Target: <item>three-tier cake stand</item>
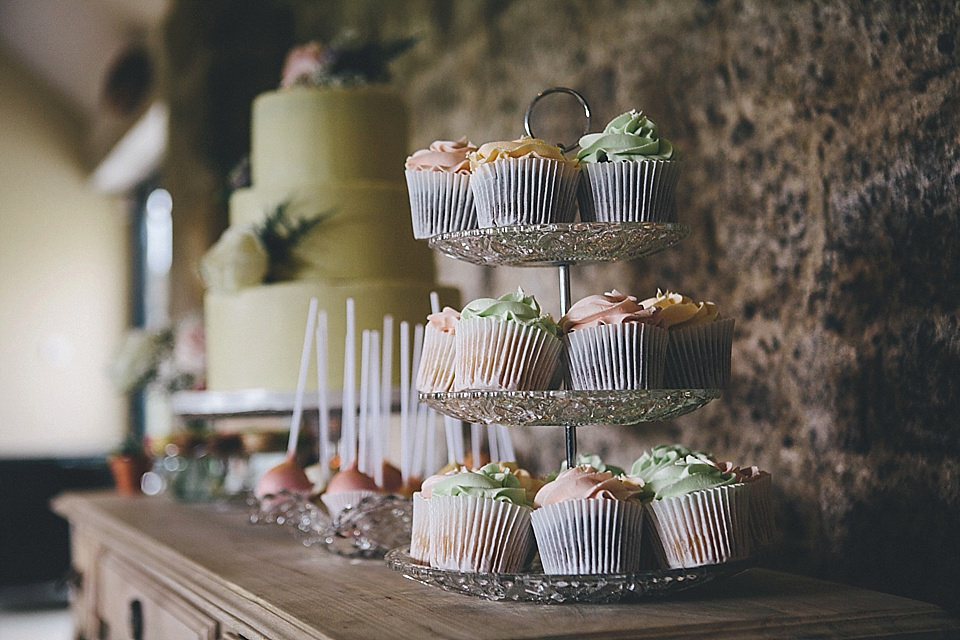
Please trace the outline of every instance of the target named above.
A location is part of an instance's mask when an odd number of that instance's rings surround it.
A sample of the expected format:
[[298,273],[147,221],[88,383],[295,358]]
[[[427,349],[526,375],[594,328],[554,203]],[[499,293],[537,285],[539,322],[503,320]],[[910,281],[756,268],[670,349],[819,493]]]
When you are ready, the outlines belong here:
[[[650,255],[674,245],[690,233],[689,226],[674,222],[576,222],[488,228],[446,233],[429,238],[429,247],[449,257],[483,266],[552,267],[558,269],[561,317],[570,309],[571,266],[630,260]],[[441,413],[466,422],[504,425],[510,427],[555,426],[564,428],[567,467],[577,465],[577,427],[591,425],[634,425],[674,418],[700,408],[721,395],[720,389],[644,389],[597,391],[567,390],[529,391],[474,391],[419,394],[420,400]],[[395,549],[386,555],[387,564],[405,576],[431,586],[495,600],[512,600],[542,603],[586,602],[615,602],[633,596],[661,595],[693,587],[742,571],[750,560],[689,568],[645,571],[622,574],[572,575],[550,575],[535,571],[512,574],[469,573],[436,569],[413,561],[404,549]],[[555,92],[573,95],[584,109],[589,131],[590,109],[582,95],[570,89],[560,87],[541,92],[531,103],[525,118],[526,133],[534,138],[530,123],[531,113],[540,99]]]

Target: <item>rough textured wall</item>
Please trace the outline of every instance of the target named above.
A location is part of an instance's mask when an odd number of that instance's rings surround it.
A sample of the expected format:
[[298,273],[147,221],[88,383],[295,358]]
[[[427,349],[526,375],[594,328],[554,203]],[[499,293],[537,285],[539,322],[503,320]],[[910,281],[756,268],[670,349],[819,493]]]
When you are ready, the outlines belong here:
[[[477,143],[519,135],[526,106],[537,91],[561,84],[584,92],[595,112],[594,129],[628,108],[643,109],[683,151],[686,162],[679,203],[679,218],[693,227],[692,236],[668,251],[637,262],[574,270],[574,298],[614,287],[645,296],[664,286],[717,302],[737,323],[733,382],[720,401],[674,422],[626,429],[581,428],[581,447],[626,463],[645,446],[677,440],[768,469],[775,475],[781,544],[768,561],[773,566],[899,593],[960,609],[958,533],[960,529],[960,257],[957,250],[960,131],[959,9],[951,2],[747,2],[530,0],[382,2],[352,0],[340,3],[296,3],[300,35],[329,35],[348,25],[390,36],[421,34],[420,45],[395,65],[397,83],[412,107],[412,147],[465,134]],[[486,270],[438,258],[442,274],[472,296],[504,292],[521,283],[556,309],[556,274],[550,270]],[[553,469],[563,454],[559,431],[539,428],[515,436],[529,462]]]

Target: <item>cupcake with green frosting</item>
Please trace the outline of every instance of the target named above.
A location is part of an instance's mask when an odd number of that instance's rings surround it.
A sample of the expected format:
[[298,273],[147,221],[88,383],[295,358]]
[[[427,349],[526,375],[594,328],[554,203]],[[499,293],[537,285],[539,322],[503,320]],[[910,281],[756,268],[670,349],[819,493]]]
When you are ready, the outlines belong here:
[[684,568],[723,563],[748,557],[752,550],[750,531],[750,489],[733,470],[727,471],[704,454],[679,447],[661,447],[640,457],[630,471],[654,495],[648,511],[652,531],[656,534],[655,550],[661,562],[669,568]]
[[488,142],[471,154],[471,186],[477,211],[479,228],[507,226],[573,222],[576,215],[577,190],[580,179],[579,162],[574,158],[567,158],[560,147],[530,136],[524,136],[516,140]]
[[657,125],[641,112],[632,110],[616,117],[599,133],[585,134],[579,141],[580,151],[577,157],[580,162],[583,175],[578,193],[581,220],[611,222],[670,222],[676,219],[675,192],[682,165],[678,158],[677,151],[670,141],[660,136]]
[[549,388],[559,364],[562,345],[558,326],[549,315],[543,314],[535,298],[518,289],[516,293],[507,294],[498,298],[483,298],[472,301],[462,311],[456,334],[456,349],[457,357],[454,381],[454,391],[477,390],[499,390],[512,391],[545,390]]
[[534,541],[531,519],[532,505],[519,479],[507,468],[495,462],[473,471],[465,471],[440,478],[432,485],[430,498],[424,502],[429,505],[430,548],[429,557],[431,566],[442,569],[469,572],[496,573],[514,573],[520,571],[529,561],[533,551]]

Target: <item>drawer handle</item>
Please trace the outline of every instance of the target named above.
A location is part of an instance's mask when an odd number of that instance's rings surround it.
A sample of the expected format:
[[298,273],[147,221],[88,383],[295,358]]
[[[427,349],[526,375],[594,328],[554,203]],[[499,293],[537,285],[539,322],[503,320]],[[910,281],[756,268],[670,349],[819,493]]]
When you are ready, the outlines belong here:
[[130,602],[129,609],[130,616],[129,618],[131,640],[143,640],[144,625],[143,618],[143,605],[139,599],[135,599]]

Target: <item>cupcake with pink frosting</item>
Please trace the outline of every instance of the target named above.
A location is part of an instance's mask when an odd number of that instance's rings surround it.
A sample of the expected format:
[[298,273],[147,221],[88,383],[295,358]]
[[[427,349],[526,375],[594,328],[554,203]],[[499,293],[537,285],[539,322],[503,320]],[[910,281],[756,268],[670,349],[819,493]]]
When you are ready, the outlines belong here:
[[615,477],[610,471],[600,472],[589,466],[578,466],[563,471],[552,481],[544,485],[537,494],[534,502],[537,508],[531,518],[544,572],[548,574],[599,574],[632,572],[639,570],[644,503],[649,496],[642,482],[623,476]]
[[670,337],[666,355],[665,384],[666,388],[719,389],[727,385],[730,377],[732,345],[735,321],[721,316],[718,306],[711,302],[698,302],[679,293],[658,291],[657,295],[640,303],[646,309],[659,309],[659,324],[668,330]]
[[478,149],[464,137],[456,141],[439,140],[430,144],[429,148],[416,151],[405,161],[405,173],[410,201],[414,235],[418,239],[426,239],[439,234],[477,228],[477,218],[473,194],[470,187],[471,173],[469,155]]
[[582,299],[573,305],[559,323],[566,340],[565,358],[567,387],[579,390],[632,390],[662,388],[664,366],[669,334],[659,326],[659,309],[645,308],[633,297],[614,290],[602,295],[592,295]]
[[456,330],[460,320],[460,313],[453,308],[445,307],[441,312],[429,314],[424,332],[424,341],[416,383],[417,390],[423,393],[439,393],[453,390],[456,361]]
[[507,226],[573,222],[576,214],[576,195],[580,177],[579,161],[565,157],[561,148],[539,139],[524,136],[516,140],[491,142],[484,144],[470,156],[472,173],[471,184],[477,208],[478,223],[481,228]]

